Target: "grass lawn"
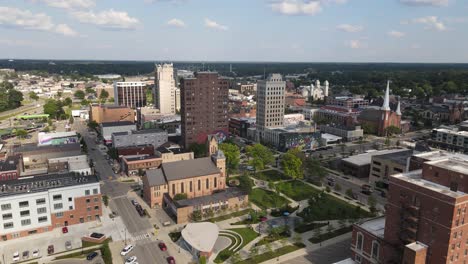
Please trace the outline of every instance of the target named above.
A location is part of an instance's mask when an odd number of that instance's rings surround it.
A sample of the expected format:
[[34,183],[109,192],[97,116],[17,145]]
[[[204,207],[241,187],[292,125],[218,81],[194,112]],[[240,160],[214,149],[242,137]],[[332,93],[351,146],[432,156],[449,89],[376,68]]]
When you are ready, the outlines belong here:
[[283,197],[282,197],[271,191],[264,190],[264,189],[257,188],[252,190],[251,194],[249,196],[249,200],[254,203],[258,206],[263,209],[282,207],[288,204],[288,200]]
[[[241,236],[243,240],[243,242],[239,248],[239,250],[249,243],[257,237],[259,236],[259,234],[249,228],[237,228],[233,229],[228,229],[235,232]],[[227,249],[227,248],[223,250],[217,255],[217,256],[214,261],[216,263],[223,263],[230,257],[235,253],[238,251],[233,251]]]
[[236,212],[233,212],[233,213],[220,216],[208,219],[201,220],[201,222],[210,222],[215,223],[213,222],[218,222],[236,217],[242,216],[247,214],[251,212],[251,209],[247,209]]
[[352,231],[352,226],[348,226],[350,227],[346,227],[342,228],[329,232],[322,234],[318,235],[320,236],[315,236],[309,239],[310,242],[316,244],[332,238],[335,237],[339,236],[343,234],[348,233]]
[[301,243],[298,244],[290,245],[283,247],[280,248],[273,251],[261,254],[256,256],[252,258],[249,258],[239,262],[234,263],[237,264],[250,264],[261,263],[266,261],[292,252],[305,247],[305,245]]
[[269,180],[274,181],[287,180],[291,179],[291,178],[276,170],[265,170],[267,171],[256,172],[256,174],[253,174],[252,172],[252,177],[256,178],[256,179],[268,181]]
[[294,181],[282,182],[277,184],[279,188],[282,193],[296,201],[298,201],[305,200],[310,198],[312,194],[316,194],[320,192],[320,190],[314,188],[309,185],[306,184],[301,181],[296,180]]

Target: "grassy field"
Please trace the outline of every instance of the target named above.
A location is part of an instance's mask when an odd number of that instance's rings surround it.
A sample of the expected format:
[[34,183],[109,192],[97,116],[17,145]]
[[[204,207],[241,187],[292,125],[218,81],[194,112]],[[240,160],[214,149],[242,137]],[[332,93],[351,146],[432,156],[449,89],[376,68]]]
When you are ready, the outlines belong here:
[[233,229],[228,229],[235,232],[242,237],[243,242],[242,243],[238,250],[234,251],[228,250],[227,248],[221,251],[217,256],[214,261],[216,263],[223,263],[230,257],[235,253],[241,249],[246,245],[259,236],[259,234],[249,228],[237,228]]
[[259,188],[257,188],[252,190],[251,194],[249,196],[249,200],[258,206],[263,209],[282,207],[288,204],[288,200],[283,197],[282,197],[271,191],[264,190]]
[[260,180],[270,181],[274,181],[287,180],[291,179],[291,178],[278,171],[274,170],[267,170],[265,171],[257,172],[254,174],[252,174],[253,177]]
[[220,216],[208,219],[200,220],[203,222],[210,222],[215,223],[213,222],[218,222],[236,217],[242,216],[247,214],[251,212],[251,209],[247,209],[236,212],[233,212],[233,213]]
[[320,192],[320,190],[314,188],[309,185],[306,184],[301,181],[296,180],[294,181],[282,182],[277,184],[279,188],[280,192],[291,198],[296,201],[306,200],[307,199],[311,197],[311,195],[316,194]]

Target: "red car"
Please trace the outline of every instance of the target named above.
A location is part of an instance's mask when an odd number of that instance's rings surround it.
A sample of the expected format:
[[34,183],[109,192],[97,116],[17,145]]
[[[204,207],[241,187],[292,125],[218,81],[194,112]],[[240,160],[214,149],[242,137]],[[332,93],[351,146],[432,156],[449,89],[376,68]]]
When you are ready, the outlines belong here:
[[166,243],[162,243],[162,242],[158,244],[159,247],[161,251],[166,251],[167,249],[167,248],[165,244]]
[[263,216],[261,218],[260,216],[260,221],[263,222],[267,221],[268,220],[267,217]]
[[175,260],[174,257],[171,256],[167,258],[167,262],[170,264],[175,264]]
[[63,235],[64,234],[68,233],[68,228],[67,227],[63,227],[62,230]]

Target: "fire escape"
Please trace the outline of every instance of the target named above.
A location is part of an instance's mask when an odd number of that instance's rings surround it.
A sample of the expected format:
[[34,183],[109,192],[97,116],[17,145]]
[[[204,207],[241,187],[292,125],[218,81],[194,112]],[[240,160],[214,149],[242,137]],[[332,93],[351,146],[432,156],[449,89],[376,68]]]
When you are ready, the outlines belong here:
[[401,221],[399,237],[403,245],[407,245],[407,244],[415,242],[417,239],[417,235],[420,218],[420,207],[415,205],[402,204]]

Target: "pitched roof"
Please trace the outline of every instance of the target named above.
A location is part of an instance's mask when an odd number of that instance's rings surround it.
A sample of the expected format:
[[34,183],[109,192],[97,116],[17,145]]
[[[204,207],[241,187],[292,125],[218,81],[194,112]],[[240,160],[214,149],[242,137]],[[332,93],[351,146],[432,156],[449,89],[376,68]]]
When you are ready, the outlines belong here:
[[212,161],[210,157],[202,158],[188,160],[177,161],[175,162],[163,163],[161,167],[163,172],[166,177],[167,181],[177,180],[182,179],[208,175],[220,173],[220,171],[215,165]]
[[161,169],[148,169],[150,170],[146,170],[146,175],[149,186],[157,186],[166,184],[166,181],[163,173]]

